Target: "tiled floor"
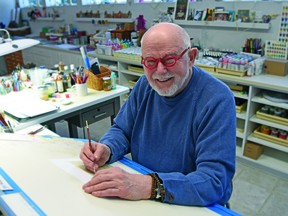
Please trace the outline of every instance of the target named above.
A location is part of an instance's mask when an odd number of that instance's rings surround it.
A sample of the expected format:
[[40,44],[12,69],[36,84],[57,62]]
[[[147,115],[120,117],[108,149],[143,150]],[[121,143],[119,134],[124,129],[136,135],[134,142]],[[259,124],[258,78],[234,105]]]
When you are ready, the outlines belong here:
[[[236,172],[233,185],[234,187],[232,196],[229,202],[232,210],[244,216],[281,216],[288,215],[288,180],[272,174],[261,169],[253,167],[243,162],[237,161]],[[92,138],[94,140],[99,140],[100,136],[110,127],[110,119],[105,119],[101,121],[91,125],[90,129]],[[67,136],[67,127],[64,122],[57,124],[56,123],[57,133],[62,136]],[[82,137],[82,131],[79,130],[79,136]]]
[[231,209],[243,215],[248,216],[281,216],[288,215],[288,179],[285,179],[267,172],[261,169],[252,167],[247,165],[242,162],[237,161],[236,173],[234,179],[234,188],[232,196],[230,200]]

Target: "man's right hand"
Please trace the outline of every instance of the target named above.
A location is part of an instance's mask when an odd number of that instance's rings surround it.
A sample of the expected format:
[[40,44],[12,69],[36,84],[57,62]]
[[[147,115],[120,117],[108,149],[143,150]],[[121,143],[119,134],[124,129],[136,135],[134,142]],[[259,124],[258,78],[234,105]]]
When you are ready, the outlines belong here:
[[94,172],[100,167],[106,164],[106,163],[109,159],[111,154],[111,151],[109,147],[103,144],[99,143],[92,143],[92,149],[90,149],[89,144],[90,143],[85,143],[85,144],[80,153],[80,158],[83,162],[85,167],[89,170],[93,172]]

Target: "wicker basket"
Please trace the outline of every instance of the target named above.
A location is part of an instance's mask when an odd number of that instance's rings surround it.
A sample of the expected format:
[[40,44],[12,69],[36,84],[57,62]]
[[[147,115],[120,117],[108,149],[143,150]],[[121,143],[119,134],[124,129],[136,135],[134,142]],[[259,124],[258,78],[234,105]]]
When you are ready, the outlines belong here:
[[5,55],[4,60],[5,58],[6,67],[9,74],[11,74],[11,73],[16,67],[16,66],[20,65],[18,66],[23,66],[24,64],[23,59],[22,52],[21,50],[19,51]]
[[7,28],[7,29],[9,32],[11,36],[24,36],[30,34],[31,34],[31,28],[27,26],[23,26],[25,27],[13,28]]
[[87,80],[88,88],[96,90],[103,90],[103,77],[110,77],[111,73],[111,70],[105,67],[101,66],[100,65],[100,70],[101,74],[96,74],[98,75],[93,74],[91,71],[87,70],[86,73],[88,73],[88,78]]

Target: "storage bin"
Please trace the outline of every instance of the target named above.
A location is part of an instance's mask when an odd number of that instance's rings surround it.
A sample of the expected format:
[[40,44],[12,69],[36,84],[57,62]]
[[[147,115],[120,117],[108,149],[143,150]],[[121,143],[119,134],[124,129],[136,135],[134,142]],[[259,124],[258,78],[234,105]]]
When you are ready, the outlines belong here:
[[263,152],[264,148],[263,146],[255,143],[249,142],[248,141],[245,145],[244,152],[244,156],[251,158],[255,160],[256,160],[260,157]]
[[103,90],[103,77],[110,77],[111,73],[111,70],[103,66],[100,66],[100,72],[102,73],[94,75],[91,71],[87,70],[86,73],[88,73],[88,77],[87,82],[88,88],[96,90]]

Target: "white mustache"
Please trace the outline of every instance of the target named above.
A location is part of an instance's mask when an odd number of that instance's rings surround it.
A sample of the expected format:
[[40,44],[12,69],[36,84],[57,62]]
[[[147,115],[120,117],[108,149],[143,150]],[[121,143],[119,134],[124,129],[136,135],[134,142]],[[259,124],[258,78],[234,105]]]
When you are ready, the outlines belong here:
[[160,76],[157,74],[153,74],[152,77],[154,79],[158,79],[160,81],[164,81],[169,79],[173,77],[175,77],[171,74],[167,74]]

